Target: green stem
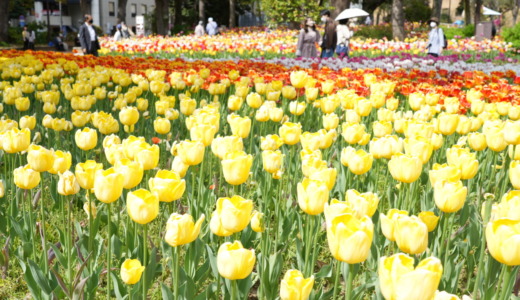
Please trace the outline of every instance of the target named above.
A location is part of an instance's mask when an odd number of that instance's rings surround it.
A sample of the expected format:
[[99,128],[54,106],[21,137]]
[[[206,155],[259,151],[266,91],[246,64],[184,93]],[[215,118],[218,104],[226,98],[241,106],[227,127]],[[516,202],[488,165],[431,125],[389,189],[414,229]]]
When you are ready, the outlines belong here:
[[[482,233],[480,250],[477,273],[475,282],[472,295],[474,299],[477,299],[477,294],[480,286],[480,282],[482,274],[484,269],[483,264],[484,258],[486,251],[486,243],[485,228]],[[489,222],[489,218],[491,210],[492,205],[492,201],[488,200],[486,200],[485,209],[484,220],[484,229],[487,225],[488,220]]]
[[71,232],[72,228],[71,221],[71,205],[69,199],[66,198],[68,197],[64,197],[67,203],[67,232],[68,230],[67,239],[67,245],[66,249],[67,257],[67,262],[69,286],[69,290],[73,291],[73,281],[71,259],[72,239]]
[[107,202],[107,207],[108,227],[108,235],[107,256],[107,299],[110,299],[111,288],[110,285],[111,280],[110,276],[111,272],[111,251],[112,253],[111,244],[111,204]]
[[345,300],[349,300],[353,297],[351,297],[353,288],[353,280],[355,275],[354,273],[354,269],[353,265],[349,265],[348,279],[347,280],[345,288],[346,292],[345,293]]
[[[89,231],[88,248],[89,256],[93,251],[93,217],[94,219],[92,212],[92,202],[88,188],[86,192],[86,193],[88,201],[89,211]],[[91,274],[92,268],[92,259],[88,259],[90,260],[88,263],[89,274]]]
[[503,265],[504,270],[505,268],[505,273],[503,278],[501,290],[501,296],[498,298],[501,300],[505,300],[509,299],[511,295],[510,284],[511,277],[513,268],[511,266]]
[[231,300],[238,300],[239,298],[238,289],[238,285],[236,280],[231,280]]
[[[146,268],[147,266],[147,242],[146,244],[148,232],[147,224],[144,224],[143,227],[143,264]],[[146,272],[143,273],[142,288],[143,286],[142,293],[142,298],[143,300],[147,299],[147,295],[146,278]]]
[[341,266],[342,262],[337,260],[335,260],[336,265],[335,272],[335,277],[333,291],[333,295],[332,300],[335,300],[337,296],[338,293],[339,279],[341,271]]
[[179,263],[179,259],[180,257],[178,251],[178,247],[173,247],[171,248],[172,260],[172,271],[173,269],[172,278],[172,286],[174,299],[178,299],[178,291]]
[[42,233],[43,245],[42,243],[44,258],[44,274],[48,274],[47,273],[49,269],[48,264],[47,250],[46,241],[45,226],[45,222],[44,201],[44,187],[43,178],[40,183],[41,185],[40,207],[41,217],[41,223]]
[[455,214],[450,214],[449,213],[447,222],[448,224],[446,230],[447,235],[446,236],[446,250],[444,254],[444,261],[443,265],[446,266],[449,257],[451,242],[451,228],[453,223],[454,215]]

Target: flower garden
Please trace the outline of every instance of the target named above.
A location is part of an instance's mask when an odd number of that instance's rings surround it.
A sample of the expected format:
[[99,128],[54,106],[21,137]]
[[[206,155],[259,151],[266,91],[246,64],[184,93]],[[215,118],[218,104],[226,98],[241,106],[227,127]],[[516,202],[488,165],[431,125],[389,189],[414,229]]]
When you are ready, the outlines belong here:
[[280,30],[237,33],[199,40],[187,37],[138,39],[115,43],[105,39],[101,57],[49,52],[0,51],[1,98],[0,143],[1,166],[0,198],[0,299],[23,299],[408,299],[518,299],[520,254],[520,73],[516,51],[503,42],[450,41],[447,55],[434,59],[422,55],[425,41],[418,37],[404,42],[354,40],[352,59],[294,59],[294,33]]

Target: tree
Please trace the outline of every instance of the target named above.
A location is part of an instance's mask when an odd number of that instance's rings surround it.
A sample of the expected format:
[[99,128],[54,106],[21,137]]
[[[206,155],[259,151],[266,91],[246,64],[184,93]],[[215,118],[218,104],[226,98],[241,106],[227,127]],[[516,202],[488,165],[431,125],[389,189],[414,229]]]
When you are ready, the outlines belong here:
[[0,0],[0,42],[4,42],[7,43],[8,41],[9,13],[9,0]]
[[174,3],[174,16],[173,25],[175,31],[176,29],[181,27],[182,19],[182,10],[183,0],[175,0]]
[[229,27],[232,28],[236,26],[236,0],[229,0]]
[[464,0],[464,7],[465,19],[465,23],[463,24],[469,25],[471,22],[471,5],[470,0]]
[[475,17],[474,15],[475,27],[480,21],[481,14],[482,8],[482,4],[483,6],[482,0],[475,0]]
[[204,0],[198,0],[198,14],[199,20],[205,20],[205,4]]
[[155,10],[157,29],[157,34],[162,35],[166,35],[166,34],[168,30],[168,21],[169,1],[167,0],[155,0]]
[[432,3],[432,17],[435,17],[439,19],[440,21],[441,17],[442,1],[443,0],[433,0]]
[[324,5],[321,5],[315,1],[301,0],[288,0],[284,1],[276,0],[262,0],[261,5],[263,11],[267,13],[268,24],[274,25],[282,23],[286,23],[294,26],[302,22],[307,17],[313,18],[316,21],[321,10],[328,7]]
[[90,2],[92,1],[86,0],[80,0],[80,8],[82,16],[83,16],[87,14],[91,14],[91,7]]
[[404,23],[404,18],[403,5],[402,0],[393,0],[392,7],[392,14],[391,18],[392,22],[392,29],[393,37],[399,40],[404,40],[405,36]]
[[126,14],[127,4],[128,0],[118,0],[118,9],[117,18],[119,23],[121,22],[125,22],[126,24]]
[[332,17],[335,18],[340,13],[344,10],[350,7],[351,1],[349,0],[331,0],[331,6],[335,7],[334,8],[334,10],[332,13]]

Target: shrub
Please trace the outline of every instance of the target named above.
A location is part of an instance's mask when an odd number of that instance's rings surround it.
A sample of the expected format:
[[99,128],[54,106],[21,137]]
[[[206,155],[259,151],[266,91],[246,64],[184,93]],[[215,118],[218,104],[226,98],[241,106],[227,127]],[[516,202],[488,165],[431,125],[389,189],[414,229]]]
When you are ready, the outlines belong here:
[[393,38],[392,32],[392,28],[390,24],[382,24],[384,25],[363,26],[359,26],[359,29],[355,32],[354,36],[359,37],[376,39],[380,39],[384,38],[391,39]]
[[462,28],[443,28],[444,34],[445,34],[447,39],[460,38],[465,38],[474,36],[474,25],[469,25]]
[[520,23],[519,23],[514,26],[515,27],[503,28],[502,33],[502,35],[505,41],[508,42],[512,43],[513,47],[518,48],[520,48]]
[[405,20],[412,22],[423,22],[429,19],[432,13],[432,11],[428,4],[421,0],[412,0],[405,4],[404,10]]

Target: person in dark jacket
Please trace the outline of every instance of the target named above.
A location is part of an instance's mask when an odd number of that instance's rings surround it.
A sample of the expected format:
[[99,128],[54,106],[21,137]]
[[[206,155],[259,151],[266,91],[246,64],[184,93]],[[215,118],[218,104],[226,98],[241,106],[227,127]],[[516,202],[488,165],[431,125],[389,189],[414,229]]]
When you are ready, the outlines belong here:
[[329,10],[324,10],[320,12],[321,17],[321,21],[325,24],[324,29],[324,33],[322,37],[321,50],[322,48],[321,58],[325,58],[332,57],[334,54],[337,43],[336,28],[335,22],[330,18],[331,14]]
[[81,25],[79,31],[79,38],[82,50],[84,54],[88,54],[98,56],[98,49],[100,48],[97,35],[93,26],[93,21],[92,16],[87,14],[84,18],[85,23]]

